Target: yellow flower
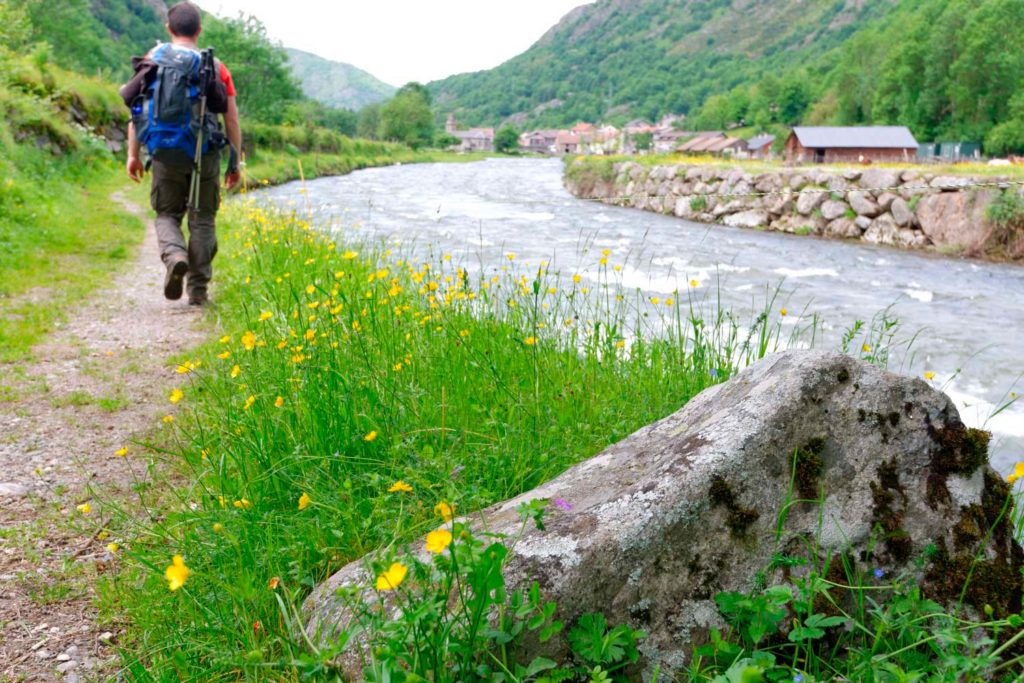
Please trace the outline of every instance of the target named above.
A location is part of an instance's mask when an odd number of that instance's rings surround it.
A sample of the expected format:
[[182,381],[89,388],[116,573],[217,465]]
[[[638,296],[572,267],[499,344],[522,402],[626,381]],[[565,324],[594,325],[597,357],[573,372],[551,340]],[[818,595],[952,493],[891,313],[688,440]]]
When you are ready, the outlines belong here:
[[123,447],[121,448],[115,452],[115,455],[119,457],[126,457],[128,454],[128,449],[127,447]]
[[603,249],[601,253],[603,254],[601,255],[606,257],[611,255],[611,250],[609,249]]
[[277,397],[274,403],[275,407],[279,408],[283,407],[284,403],[284,400],[282,396],[277,396]]
[[305,509],[311,504],[312,500],[308,493],[303,492],[298,501],[298,508],[300,511]]
[[572,278],[573,282],[577,284],[581,282],[581,276],[578,274],[574,274]]
[[514,253],[510,253],[506,255],[506,258],[510,261],[514,261],[515,259],[516,258]]
[[524,338],[524,343],[528,346],[532,346],[536,344],[537,340],[534,336],[530,336],[525,339]]
[[862,351],[865,353],[870,353],[872,350],[871,344],[865,343],[862,346]]
[[86,502],[77,506],[77,510],[81,512],[82,514],[87,515],[91,513],[92,507],[90,503]]
[[212,525],[212,528],[215,533],[221,533],[224,531],[224,527],[221,523],[217,522]]
[[651,301],[652,304],[657,305],[661,302],[659,297],[651,297],[650,301]]
[[460,331],[459,335],[464,338],[470,334],[469,330],[465,329],[464,329]]
[[786,316],[788,313],[788,309],[784,308],[780,309],[780,315],[782,316]]
[[268,582],[268,588],[271,590],[276,590],[280,582],[280,578],[275,576],[271,578]]
[[266,311],[265,311],[261,313],[259,317],[259,321],[265,321],[273,317],[273,313]]
[[924,378],[929,381],[933,380],[936,376],[934,372],[930,371],[924,373]]
[[449,504],[444,501],[440,501],[434,508],[435,514],[439,515],[445,521],[450,521],[454,516],[455,512],[455,508],[453,504]]
[[425,550],[432,553],[439,554],[443,553],[446,548],[450,545],[453,539],[451,532],[442,528],[428,533],[426,537]]
[[162,418],[162,422],[166,424],[170,424],[174,421],[174,417],[171,415],[166,415]]
[[109,531],[106,530],[102,530],[101,532],[96,535],[97,540],[101,540],[100,541],[104,540],[110,536]]
[[245,349],[250,351],[254,349],[256,344],[256,338],[254,334],[250,331],[246,331],[242,336],[241,341]]
[[219,340],[221,344],[225,344],[230,343],[231,339],[231,337],[226,335],[222,337]]
[[231,353],[230,351],[225,351],[217,355],[217,357],[222,360],[225,360],[230,357]]
[[176,404],[184,397],[184,393],[179,389],[175,388],[169,396],[169,400],[172,404]]
[[351,260],[355,258],[358,254],[354,251],[345,251],[342,257],[347,260]]
[[240,509],[251,509],[252,504],[247,498],[243,498],[233,502],[233,507]]
[[176,374],[188,374],[197,367],[190,361],[186,361],[185,363],[179,364],[176,368]]
[[246,400],[243,409],[247,411],[251,408],[254,403],[256,399],[255,395],[250,395]]
[[379,591],[388,591],[396,589],[404,580],[409,569],[397,562],[391,565],[386,571],[377,577],[376,582],[376,589]]
[[192,572],[185,564],[183,558],[179,555],[175,555],[172,559],[172,564],[165,569],[165,577],[168,582],[168,587],[171,592],[175,591],[181,588]]
[[625,339],[621,339],[616,342],[615,346],[618,348],[624,348],[626,344]]
[[106,548],[111,554],[115,554],[119,552],[120,548],[119,544],[111,542],[113,543],[107,543]]
[[414,489],[410,485],[401,480],[398,480],[388,488],[388,492],[392,493],[397,492],[410,492]]
[[1008,483],[1012,484],[1020,479],[1024,479],[1024,462],[1017,462],[1014,470],[1007,478]]
[[241,371],[240,366],[236,364],[232,368],[230,372],[230,376],[232,379],[236,378],[240,375]]
[[689,283],[691,288],[698,288],[700,285],[699,281],[695,279],[691,279]]
[[362,439],[367,442],[371,442],[375,440],[378,435],[377,431],[371,431],[366,434]]

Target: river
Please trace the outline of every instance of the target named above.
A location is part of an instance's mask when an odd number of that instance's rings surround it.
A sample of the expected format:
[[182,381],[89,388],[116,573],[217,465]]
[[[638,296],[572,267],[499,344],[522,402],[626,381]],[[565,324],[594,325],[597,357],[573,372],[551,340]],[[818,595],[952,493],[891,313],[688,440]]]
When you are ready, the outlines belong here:
[[[259,193],[279,205],[310,210],[318,220],[351,238],[412,242],[495,268],[512,252],[521,261],[551,260],[553,269],[592,276],[597,251],[609,249],[611,262],[625,264],[621,273],[624,287],[639,288],[653,296],[686,290],[691,279],[699,281],[701,290],[720,295],[724,305],[742,313],[763,305],[765,288],[782,284],[782,305],[792,312],[813,311],[825,320],[825,336],[818,347],[837,348],[843,331],[857,320],[869,321],[889,305],[901,324],[900,339],[917,338],[890,366],[907,374],[936,373],[932,382],[951,395],[966,423],[993,431],[992,464],[1006,474],[1024,455],[1024,399],[993,415],[1016,391],[1024,394],[1024,267],[954,259],[863,244],[699,224],[574,198],[563,188],[561,160],[495,159],[475,163],[410,165],[367,170],[264,190]],[[783,322],[799,324],[792,313]]]

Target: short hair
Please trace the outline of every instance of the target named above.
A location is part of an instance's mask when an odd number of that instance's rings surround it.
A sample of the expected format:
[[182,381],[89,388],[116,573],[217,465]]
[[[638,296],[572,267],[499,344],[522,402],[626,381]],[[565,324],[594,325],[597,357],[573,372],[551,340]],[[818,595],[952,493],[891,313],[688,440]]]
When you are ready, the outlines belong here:
[[194,37],[200,32],[201,24],[201,13],[198,7],[194,4],[186,0],[175,5],[168,10],[168,27],[173,34],[180,37]]

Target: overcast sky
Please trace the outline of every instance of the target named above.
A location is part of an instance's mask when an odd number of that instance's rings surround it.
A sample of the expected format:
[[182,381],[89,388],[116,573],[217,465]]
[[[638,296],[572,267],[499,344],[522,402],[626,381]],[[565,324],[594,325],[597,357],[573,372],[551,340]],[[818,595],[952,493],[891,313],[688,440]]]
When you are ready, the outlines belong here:
[[235,16],[240,11],[255,15],[266,25],[270,36],[284,45],[312,52],[328,59],[350,63],[393,85],[399,86],[413,80],[427,82],[454,74],[491,68],[524,51],[571,9],[589,2],[585,0],[373,0],[327,2],[319,0],[197,0],[201,7],[221,16]]

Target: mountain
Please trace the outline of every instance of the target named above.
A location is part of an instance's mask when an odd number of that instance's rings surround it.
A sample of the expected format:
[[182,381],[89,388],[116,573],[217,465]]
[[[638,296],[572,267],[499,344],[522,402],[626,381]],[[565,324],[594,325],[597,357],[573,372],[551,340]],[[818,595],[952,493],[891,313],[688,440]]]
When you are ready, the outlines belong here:
[[710,95],[814,59],[841,44],[867,22],[883,17],[897,5],[896,0],[602,0],[574,9],[524,53],[489,71],[454,76],[429,85],[441,109],[460,112],[460,121],[471,124],[528,119],[541,125],[566,125],[578,120],[649,118],[695,110]]
[[330,107],[358,110],[367,105],[387,100],[396,92],[396,88],[381,81],[365,71],[346,63],[331,61],[310,53],[286,47],[290,68],[299,81],[306,96]]

